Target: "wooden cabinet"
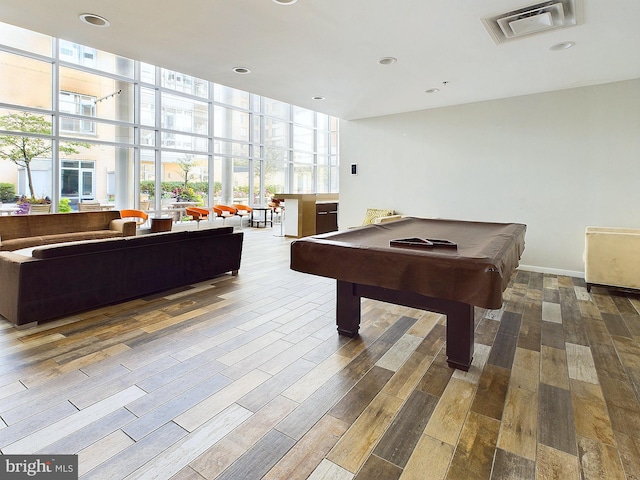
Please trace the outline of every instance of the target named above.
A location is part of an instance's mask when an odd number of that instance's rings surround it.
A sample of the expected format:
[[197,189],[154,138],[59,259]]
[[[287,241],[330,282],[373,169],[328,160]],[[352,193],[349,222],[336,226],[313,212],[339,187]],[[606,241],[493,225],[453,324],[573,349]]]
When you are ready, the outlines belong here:
[[318,202],[316,205],[316,234],[326,233],[336,231],[338,230],[338,202]]
[[338,229],[337,217],[339,199],[338,194],[278,194],[277,198],[284,200],[284,236],[300,238],[317,234],[335,231]]

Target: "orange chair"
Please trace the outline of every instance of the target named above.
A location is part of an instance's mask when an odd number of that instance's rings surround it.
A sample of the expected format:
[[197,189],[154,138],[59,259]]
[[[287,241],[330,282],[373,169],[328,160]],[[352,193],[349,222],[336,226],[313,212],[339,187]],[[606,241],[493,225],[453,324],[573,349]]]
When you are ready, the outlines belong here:
[[147,213],[141,210],[131,209],[123,209],[125,210],[120,210],[121,218],[132,218],[136,219],[136,225],[139,226],[143,225],[147,222],[149,217]]
[[218,204],[212,207],[214,212],[218,216],[223,218],[223,226],[226,219],[227,218],[235,216],[237,212],[236,208],[225,205]]
[[185,210],[186,215],[192,216],[190,217],[197,222],[198,229],[199,227],[199,222],[204,219],[208,219],[209,215],[209,211],[207,209],[196,207],[187,207]]
[[282,225],[282,218],[284,210],[284,199],[280,199],[278,198],[272,197],[271,201],[269,202],[267,206],[272,209],[273,214],[277,215],[279,221]]
[[236,214],[236,215],[240,216],[240,228],[242,228],[242,222],[243,218],[248,216],[252,213],[252,208],[246,205],[240,204],[233,204],[232,207],[237,209]]

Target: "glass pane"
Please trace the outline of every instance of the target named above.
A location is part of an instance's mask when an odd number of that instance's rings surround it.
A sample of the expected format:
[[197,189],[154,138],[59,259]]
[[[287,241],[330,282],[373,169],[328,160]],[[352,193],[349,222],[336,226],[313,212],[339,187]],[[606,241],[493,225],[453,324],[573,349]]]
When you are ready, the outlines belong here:
[[82,172],[82,186],[83,196],[93,197],[94,193],[93,178],[93,172],[84,170]]
[[314,151],[314,130],[294,125],[293,130],[293,147],[295,150],[299,150],[311,152]]
[[282,148],[289,148],[289,123],[265,117],[264,145]]
[[214,108],[214,136],[224,138],[241,141],[249,141],[249,130],[250,126],[248,113],[216,105]]
[[134,204],[133,189],[135,182],[133,175],[133,159],[134,149],[130,147],[117,147],[87,142],[79,143],[66,142],[60,145],[61,166],[61,198],[66,198],[72,210],[76,210],[78,202],[84,200],[96,200],[105,204],[115,204],[115,208],[133,208]]
[[329,172],[329,168],[326,166],[318,166],[316,170],[316,193],[329,193],[330,191]]
[[21,56],[8,53],[0,52],[0,102],[12,104],[46,109],[50,110],[52,106],[51,86],[52,82],[52,65],[47,62],[38,61]]
[[80,189],[80,181],[79,170],[75,169],[69,169],[63,168],[61,178],[61,193],[63,197],[78,197]]
[[264,113],[271,116],[277,117],[284,120],[289,120],[290,105],[282,102],[264,97]]
[[287,182],[287,171],[286,164],[287,154],[283,149],[279,149],[272,147],[265,147],[264,172],[265,195],[269,201],[272,196],[277,193],[284,193]]
[[182,92],[201,97],[208,98],[208,82],[205,80],[178,72],[166,69],[161,69],[161,86],[175,91]]
[[314,112],[310,110],[301,107],[293,106],[293,113],[294,119],[293,117],[294,122],[311,127],[314,127]]
[[316,149],[319,154],[327,154],[328,152],[329,133],[323,133],[322,131],[318,131],[316,132],[317,138],[317,144]]
[[337,167],[332,167],[334,166],[330,167],[330,191],[331,193],[335,193],[339,192],[339,168]]
[[314,157],[313,154],[308,154],[304,153],[294,152],[294,163],[301,163],[308,164],[312,165]]
[[192,166],[189,173],[189,186],[193,188],[198,200],[201,200],[201,205],[208,209],[212,204],[209,200],[209,196],[208,192],[209,188],[209,180],[208,155],[192,155],[190,159]]
[[128,208],[134,208],[135,204],[134,189],[135,182],[134,169],[134,148],[128,147],[108,147],[104,148],[101,146],[101,151],[96,164],[96,198],[102,202],[109,201],[115,203],[115,207],[119,209]]
[[261,143],[261,137],[260,122],[261,116],[257,114],[252,114],[251,117],[252,127],[251,138],[251,142],[257,145]]
[[294,164],[293,193],[314,193],[313,166],[309,165],[300,165]]
[[52,37],[4,23],[0,23],[0,44],[6,45],[12,47],[42,55],[52,57]]
[[134,66],[133,60],[89,47],[61,39],[59,42],[59,56],[61,61],[63,61],[99,70],[104,72],[116,74],[130,78],[133,78]]
[[141,150],[140,173],[140,179],[139,192],[140,190],[139,207],[142,210],[155,210],[155,182],[156,178],[155,173],[155,165],[154,150]]
[[258,95],[254,94],[250,94],[250,109],[255,112],[260,112],[260,101],[261,97]]
[[329,117],[330,131],[331,132],[330,137],[330,153],[333,155],[337,155],[338,151],[338,140],[339,120],[335,117]]
[[326,155],[316,155],[316,164],[321,165],[328,165],[329,161],[328,156]]
[[214,157],[214,170],[213,174],[214,186],[214,197],[211,203],[212,205],[219,204],[229,205],[233,203],[234,171],[234,162],[232,157]]
[[152,88],[141,87],[140,91],[141,99],[141,105],[140,118],[141,124],[154,127],[156,126],[156,120],[155,115],[156,109],[155,92]]
[[40,115],[29,112],[24,112],[17,110],[0,109],[0,130],[3,130],[27,133],[52,134],[52,116],[48,115]]
[[163,208],[169,208],[171,204],[180,201],[191,201],[203,206],[208,206],[208,163],[206,155],[198,155],[168,152],[162,152],[162,177],[161,182]]
[[233,172],[233,203],[240,203],[244,204],[253,203],[249,201],[249,183],[250,163],[248,159],[239,159],[234,159]]
[[153,130],[141,129],[141,145],[148,146],[155,146],[155,131]]
[[261,167],[262,161],[256,160],[253,163],[253,196],[248,202],[249,205],[266,205],[268,202],[265,197],[260,195],[260,189]]
[[332,131],[330,135],[330,153],[333,155],[337,155],[338,151],[338,132],[336,131]]
[[247,157],[249,156],[249,145],[245,144],[241,144],[232,142],[218,141],[214,141],[214,152],[222,154]]
[[[13,194],[30,199],[44,199],[52,197],[52,163],[51,154],[53,145],[51,140],[15,135],[0,135],[0,146],[6,156],[0,157],[0,182],[13,185]],[[15,203],[16,199],[12,194],[1,200],[8,203]],[[33,152],[25,156],[24,151]]]
[[316,113],[317,128],[324,131],[328,131],[329,129],[329,116],[326,116],[328,115],[317,112]]
[[88,73],[70,68],[60,67],[60,107],[62,112],[127,122],[133,122],[134,96],[133,84],[126,82]]
[[244,91],[235,89],[214,83],[214,101],[246,109],[250,109],[250,94]]
[[110,124],[63,116],[60,116],[60,131],[62,136],[89,135],[103,141],[134,144],[134,127],[117,126]]
[[155,84],[156,80],[156,68],[154,67],[156,66],[142,62],[140,63],[141,77],[141,81],[147,83]]
[[208,135],[208,108],[207,103],[193,100],[175,95],[162,93],[162,122],[161,127],[166,129]]
[[162,147],[174,149],[187,150],[205,152],[207,151],[208,139],[206,138],[166,132],[162,132],[161,137]]

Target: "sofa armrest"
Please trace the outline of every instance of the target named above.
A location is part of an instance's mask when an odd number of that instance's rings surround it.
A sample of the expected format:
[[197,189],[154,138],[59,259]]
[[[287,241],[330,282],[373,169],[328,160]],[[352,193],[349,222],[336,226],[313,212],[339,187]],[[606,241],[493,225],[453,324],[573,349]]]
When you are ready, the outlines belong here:
[[391,222],[407,217],[404,215],[396,214],[398,215],[392,215],[380,217],[375,218],[373,223],[376,224],[380,224],[384,223]]
[[584,261],[585,259],[585,279],[587,283],[607,285],[626,288],[640,289],[640,229],[628,228],[600,227],[586,227]]
[[19,303],[21,299],[20,293],[21,281],[21,265],[38,261],[29,256],[17,254],[13,252],[5,251],[0,253],[0,285],[2,285],[0,292],[0,315],[4,316],[9,321],[16,324],[23,323],[18,321]]
[[137,226],[135,220],[125,219],[115,219],[110,221],[109,229],[122,233],[122,236],[136,236],[136,228]]

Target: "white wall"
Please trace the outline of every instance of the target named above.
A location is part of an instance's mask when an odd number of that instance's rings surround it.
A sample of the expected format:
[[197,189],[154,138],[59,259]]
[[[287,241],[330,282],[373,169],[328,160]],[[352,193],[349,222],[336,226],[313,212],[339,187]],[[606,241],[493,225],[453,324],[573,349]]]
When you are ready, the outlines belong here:
[[[340,229],[360,224],[367,208],[392,208],[401,213],[417,216],[520,223],[527,224],[526,247],[520,265],[538,271],[583,275],[584,230],[587,225],[603,226],[640,227],[640,79],[615,83],[354,121],[340,121]],[[358,163],[358,176],[350,175],[350,163]]]

